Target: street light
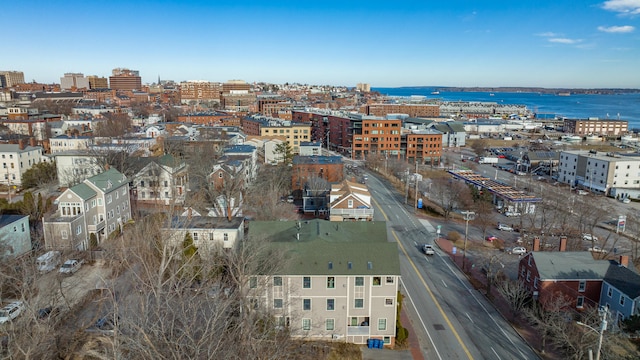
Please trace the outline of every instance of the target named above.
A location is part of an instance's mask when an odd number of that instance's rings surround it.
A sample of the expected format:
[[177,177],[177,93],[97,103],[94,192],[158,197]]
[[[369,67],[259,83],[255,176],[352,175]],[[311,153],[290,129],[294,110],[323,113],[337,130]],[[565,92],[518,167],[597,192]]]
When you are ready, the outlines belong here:
[[466,253],[467,249],[468,229],[468,224],[470,219],[471,221],[474,217],[475,213],[471,211],[463,211],[460,213],[465,216],[464,220],[466,221],[465,230],[464,246],[463,255],[463,260],[462,267],[464,271],[466,267]]
[[589,325],[586,324],[582,322],[575,322],[579,325],[584,326],[593,331],[599,334],[599,338],[597,351],[596,356],[596,360],[600,360],[601,349],[602,345],[603,338],[603,334],[607,327],[606,312],[607,311],[602,311],[601,314],[602,318],[601,320],[600,329],[598,330]]

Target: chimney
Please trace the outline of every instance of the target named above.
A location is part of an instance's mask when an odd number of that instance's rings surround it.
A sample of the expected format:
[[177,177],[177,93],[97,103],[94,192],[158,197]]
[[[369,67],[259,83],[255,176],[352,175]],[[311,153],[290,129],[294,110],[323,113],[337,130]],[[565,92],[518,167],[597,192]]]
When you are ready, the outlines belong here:
[[627,255],[621,255],[619,258],[619,265],[621,266],[628,267],[629,265],[629,256]]
[[18,142],[19,148],[20,150],[24,150],[25,148],[25,140],[21,138],[21,140],[20,138]]
[[30,137],[32,138],[29,138],[29,144],[31,147],[35,147],[37,144],[37,142],[35,138],[34,137]]
[[560,238],[559,251],[563,252],[566,251],[567,243],[567,237],[565,236],[561,236]]
[[109,163],[105,164],[105,171],[108,171],[110,169],[110,165],[108,164]]
[[540,239],[539,237],[535,237],[533,241],[533,247],[532,251],[540,251]]
[[190,206],[187,211],[188,211],[187,214],[187,219],[190,220],[192,219],[192,209]]

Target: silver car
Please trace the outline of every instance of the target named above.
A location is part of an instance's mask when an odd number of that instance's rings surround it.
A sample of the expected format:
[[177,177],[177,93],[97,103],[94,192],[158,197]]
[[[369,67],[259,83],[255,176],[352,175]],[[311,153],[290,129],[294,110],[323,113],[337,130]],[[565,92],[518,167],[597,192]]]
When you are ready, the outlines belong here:
[[425,244],[423,247],[423,251],[425,254],[426,255],[434,255],[435,253],[434,249],[432,245]]

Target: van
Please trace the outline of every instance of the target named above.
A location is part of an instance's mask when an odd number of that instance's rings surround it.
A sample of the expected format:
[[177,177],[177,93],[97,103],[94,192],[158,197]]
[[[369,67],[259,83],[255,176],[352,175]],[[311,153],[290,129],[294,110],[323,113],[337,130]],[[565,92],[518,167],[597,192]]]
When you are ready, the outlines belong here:
[[36,263],[39,272],[48,272],[57,268],[60,263],[61,256],[59,251],[50,251],[42,255],[37,258]]

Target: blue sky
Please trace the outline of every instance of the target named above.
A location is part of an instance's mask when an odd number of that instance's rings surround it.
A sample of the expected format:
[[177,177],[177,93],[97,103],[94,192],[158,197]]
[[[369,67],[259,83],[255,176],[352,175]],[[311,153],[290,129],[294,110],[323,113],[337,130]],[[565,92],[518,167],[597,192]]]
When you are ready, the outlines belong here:
[[370,83],[372,87],[387,87],[421,85],[452,86],[489,86],[598,87],[640,88],[640,0],[547,0],[347,1],[220,1],[120,1],[35,0],[2,2],[3,19],[16,19],[7,23],[0,58],[0,70],[19,70],[24,72],[26,81],[57,82],[64,72],[81,72],[87,75],[109,76],[114,67],[124,67],[139,70],[144,83],[158,79],[225,81],[231,79],[279,83],[290,82],[355,86],[359,82]]

